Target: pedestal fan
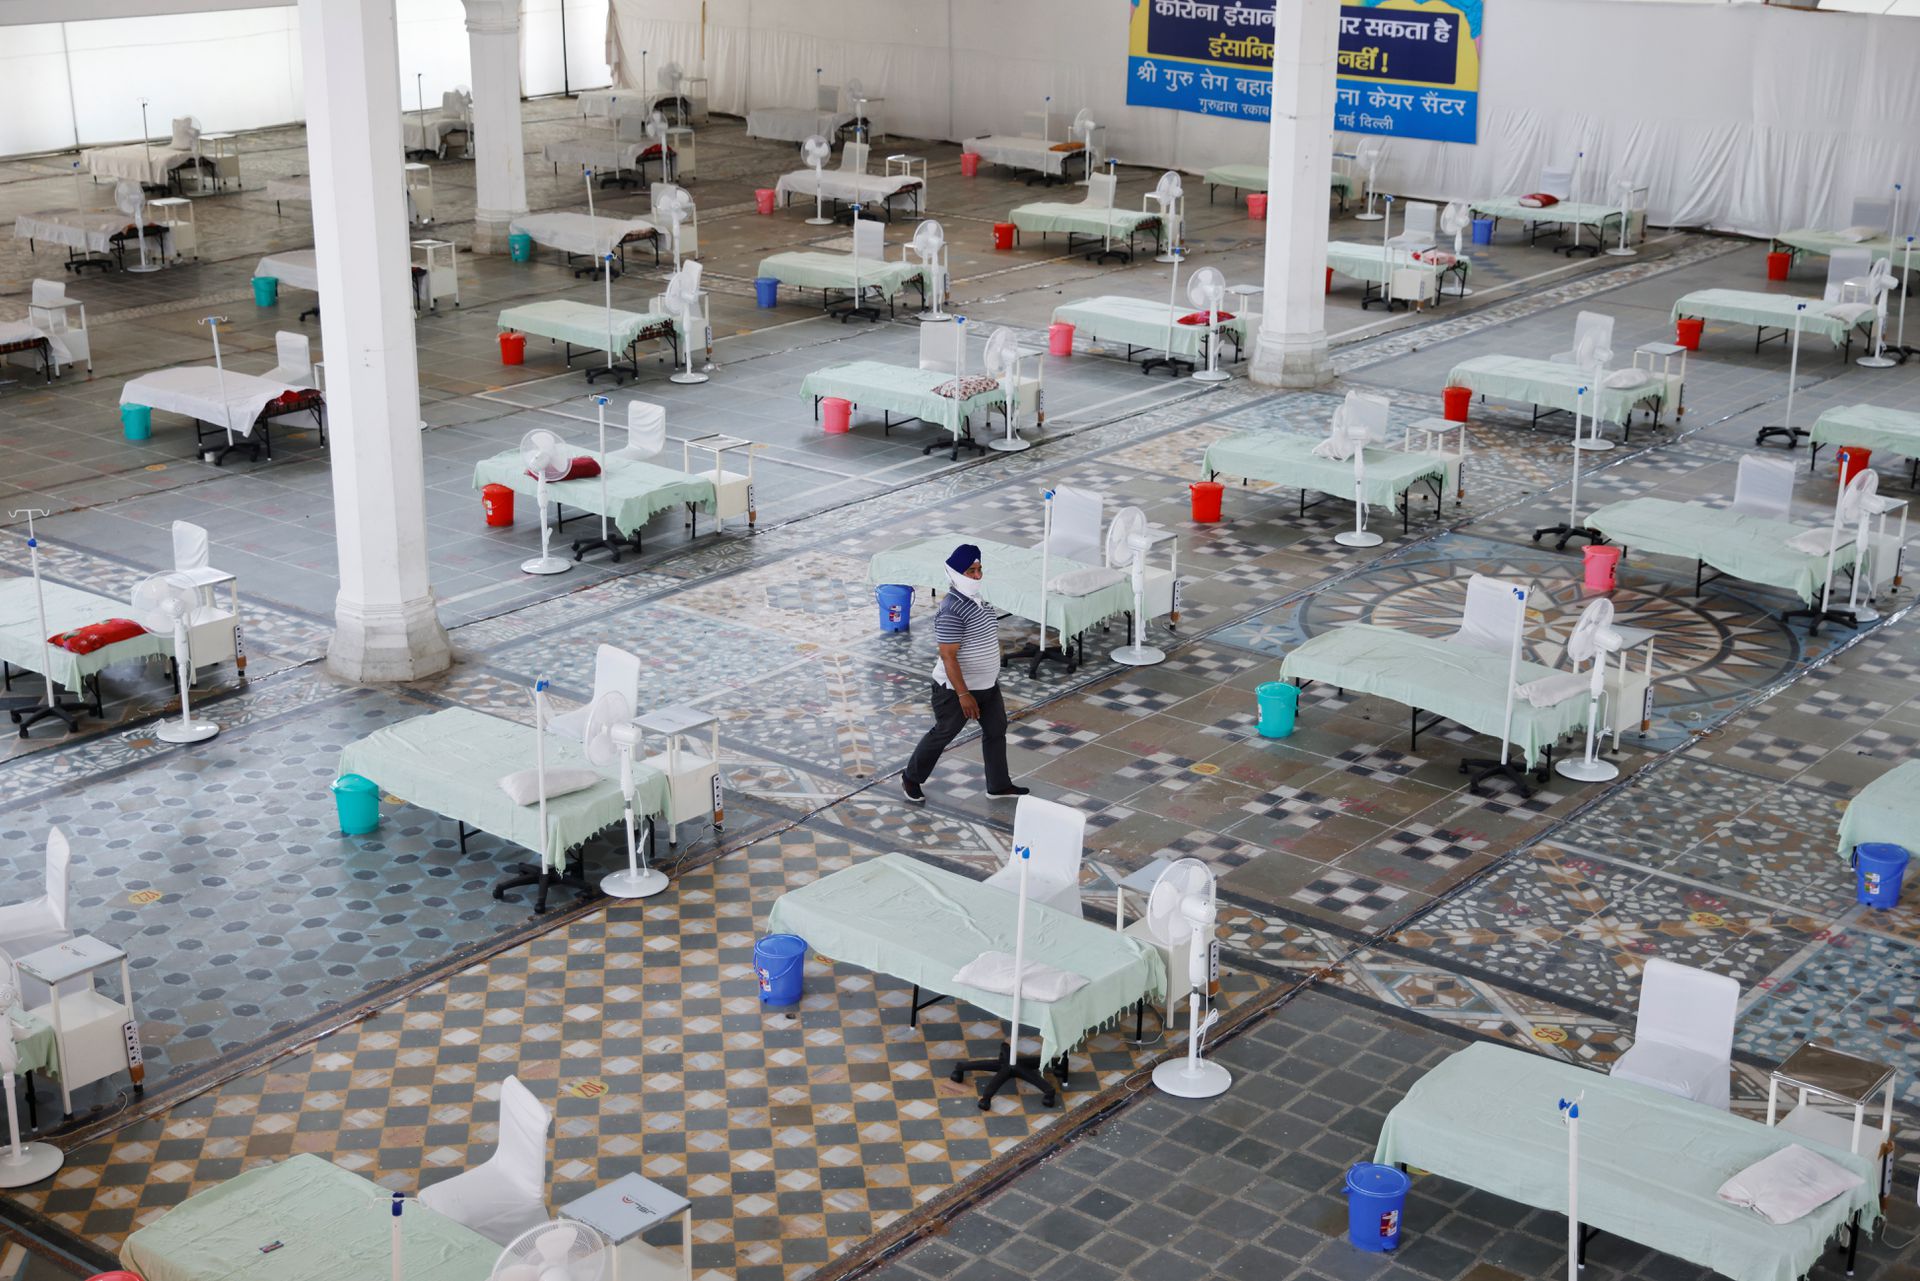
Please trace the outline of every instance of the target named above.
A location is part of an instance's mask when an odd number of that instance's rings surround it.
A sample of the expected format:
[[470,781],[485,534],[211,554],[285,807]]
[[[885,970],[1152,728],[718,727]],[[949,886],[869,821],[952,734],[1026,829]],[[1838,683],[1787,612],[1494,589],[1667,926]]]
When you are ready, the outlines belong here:
[[1191,376],[1194,380],[1211,383],[1230,381],[1233,376],[1218,368],[1221,308],[1225,298],[1225,281],[1221,271],[1210,266],[1198,270],[1188,279],[1187,296],[1191,305],[1206,313],[1208,334],[1206,367],[1195,371]]
[[164,742],[182,744],[206,741],[219,733],[219,725],[192,719],[189,690],[193,668],[190,655],[190,630],[193,614],[199,603],[199,593],[193,581],[185,575],[170,572],[150,575],[134,586],[129,604],[133,620],[151,633],[172,636],[180,702],[179,720],[164,719],[155,731],[155,737]]
[[1127,666],[1142,666],[1158,664],[1166,659],[1164,651],[1147,644],[1146,557],[1152,546],[1164,536],[1164,531],[1149,525],[1144,512],[1138,506],[1119,509],[1109,524],[1105,542],[1105,557],[1108,565],[1117,568],[1124,564],[1128,567],[1133,591],[1131,643],[1115,648],[1110,655],[1114,661]]
[[862,142],[870,141],[871,127],[865,109],[869,99],[865,93],[863,81],[857,77],[849,77],[843,87],[846,96],[853,109],[853,123],[855,131]]
[[987,442],[990,448],[1002,452],[1018,452],[1030,448],[1032,444],[1017,433],[1018,405],[1018,373],[1020,353],[1016,337],[1011,329],[1003,326],[994,330],[987,340],[982,360],[985,372],[999,382],[1003,395],[1003,414],[1006,429],[1003,437]]
[[[1206,1010],[1209,988],[1215,976],[1217,951],[1217,891],[1211,868],[1198,860],[1184,859],[1173,864],[1154,885],[1146,913],[1155,936],[1166,940],[1172,950],[1187,949],[1189,990],[1188,1049],[1185,1058],[1161,1064],[1153,1071],[1153,1082],[1160,1090],[1181,1098],[1212,1098],[1225,1092],[1232,1084],[1232,1076],[1223,1066],[1201,1058],[1205,1033],[1219,1021],[1219,1010]],[[1187,868],[1176,878],[1175,868]]]
[[[1456,200],[1448,203],[1441,212],[1439,223],[1442,232],[1453,236],[1453,254],[1457,264],[1466,258],[1465,247],[1465,237],[1471,226],[1472,218],[1470,204],[1465,201]],[[1471,297],[1475,291],[1465,285],[1463,276],[1457,292],[1458,297]],[[1440,288],[1436,284],[1436,296]]]
[[1375,188],[1378,165],[1383,155],[1384,145],[1378,142],[1362,142],[1356,147],[1355,160],[1365,173],[1366,200],[1362,211],[1354,216],[1357,221],[1377,221],[1387,216],[1374,210]]
[[667,310],[679,320],[685,367],[671,375],[669,381],[683,386],[708,382],[710,375],[693,369],[693,349],[695,345],[695,319],[700,314],[702,263],[690,260],[677,269],[669,279],[664,297]]
[[943,227],[938,221],[926,220],[919,224],[906,248],[924,265],[927,282],[927,309],[920,313],[918,318],[927,321],[939,321],[949,318],[942,308],[948,280],[948,257]]
[[831,146],[825,138],[817,133],[806,138],[801,145],[802,162],[814,170],[816,194],[816,215],[806,220],[807,225],[822,226],[832,225],[834,220],[825,216],[823,210],[823,180],[822,173],[824,164],[831,154]]
[[519,447],[521,461],[526,472],[536,480],[536,500],[541,522],[541,555],[521,563],[523,573],[538,575],[558,574],[570,568],[570,563],[550,552],[551,529],[547,506],[547,485],[564,479],[570,468],[571,461],[564,443],[557,435],[544,429],[535,429],[524,436]]
[[1607,255],[1618,257],[1637,256],[1637,251],[1629,243],[1632,198],[1639,185],[1631,178],[1622,178],[1615,183],[1620,196],[1620,209],[1621,231],[1619,243],[1604,250]]
[[1599,759],[1597,752],[1601,731],[1601,712],[1608,658],[1624,646],[1625,638],[1613,627],[1614,607],[1610,600],[1602,598],[1593,601],[1585,608],[1567,642],[1567,652],[1575,663],[1591,663],[1584,755],[1578,759],[1561,761],[1555,766],[1559,775],[1582,782],[1610,782],[1619,776],[1619,768],[1611,762]]
[[1337,407],[1330,422],[1328,437],[1314,448],[1314,454],[1336,460],[1351,460],[1353,470],[1355,518],[1354,528],[1337,533],[1333,540],[1340,545],[1356,549],[1382,545],[1383,537],[1367,528],[1367,507],[1365,489],[1365,454],[1367,446],[1376,442],[1370,421],[1359,399],[1362,393],[1350,392],[1341,405]]
[[505,1246],[487,1281],[599,1281],[618,1272],[614,1247],[598,1230],[582,1222],[573,1219],[555,1221],[530,1229]]
[[1184,196],[1181,176],[1177,171],[1167,170],[1163,175],[1148,198],[1158,204],[1165,233],[1161,251],[1153,260],[1162,263],[1177,263],[1180,259],[1184,226]]
[[0,1188],[24,1187],[41,1181],[56,1173],[65,1163],[61,1150],[47,1143],[22,1142],[14,1076],[20,1062],[15,1029],[8,1011],[19,1001],[18,982],[11,959],[0,953],[0,1090],[4,1091],[9,1145],[0,1152]]
[[1856,365],[1869,368],[1889,368],[1900,362],[1887,354],[1884,349],[1884,329],[1887,316],[1886,297],[1895,282],[1889,260],[1877,257],[1872,262],[1866,283],[1866,301],[1876,309],[1872,351],[1855,361]]
[[681,92],[681,83],[684,77],[682,70],[675,61],[669,60],[661,69],[657,75],[657,86],[673,99],[673,107],[679,122],[683,127],[688,123],[688,105]]
[[640,740],[640,729],[633,721],[634,710],[623,693],[609,690],[595,697],[583,729],[583,744],[589,764],[599,769],[618,756],[622,790],[628,866],[608,874],[601,882],[601,890],[612,897],[628,899],[649,897],[668,888],[668,877],[650,866],[652,827],[649,823],[645,846],[639,841],[634,808],[634,754]]
[[1078,133],[1082,142],[1084,162],[1083,186],[1088,184],[1096,166],[1102,163],[1093,144],[1093,135],[1102,128],[1087,108],[1083,107],[1078,111],[1068,127],[1069,141]]
[[122,181],[115,183],[114,198],[116,210],[132,218],[137,234],[140,261],[132,265],[123,265],[123,270],[130,273],[149,273],[161,270],[164,263],[149,262],[147,251],[145,205],[145,191],[141,184]]
[[682,229],[692,216],[695,208],[693,197],[682,187],[669,183],[662,186],[652,194],[652,214],[656,221],[664,221],[668,227],[675,271],[682,265]]

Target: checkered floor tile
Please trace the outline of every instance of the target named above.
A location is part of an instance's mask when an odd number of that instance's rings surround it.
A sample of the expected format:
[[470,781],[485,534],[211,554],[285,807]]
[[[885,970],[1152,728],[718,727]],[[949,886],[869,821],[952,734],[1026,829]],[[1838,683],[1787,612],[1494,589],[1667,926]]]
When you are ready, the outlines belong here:
[[1408,898],[1407,891],[1337,868],[1330,869],[1289,896],[1293,902],[1332,913],[1357,922],[1369,922]]

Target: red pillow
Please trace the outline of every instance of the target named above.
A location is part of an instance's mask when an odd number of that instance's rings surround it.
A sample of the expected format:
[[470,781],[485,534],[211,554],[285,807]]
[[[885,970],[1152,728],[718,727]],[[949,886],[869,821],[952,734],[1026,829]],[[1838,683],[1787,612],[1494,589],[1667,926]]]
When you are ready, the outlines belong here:
[[[1208,325],[1210,321],[1208,311],[1198,311],[1186,315],[1179,318],[1178,323],[1185,325]],[[1223,311],[1213,313],[1221,324],[1234,320],[1234,314]]]
[[[563,481],[595,478],[601,473],[601,466],[597,460],[589,456],[580,456],[572,459],[565,474],[559,479]],[[530,478],[537,479],[531,471],[526,473]]]
[[1536,208],[1546,208],[1551,207],[1559,203],[1559,198],[1550,194],[1540,193],[1534,193],[1520,197],[1519,202],[1523,207]]
[[122,618],[114,618],[52,635],[48,639],[51,645],[76,654],[92,653],[109,645],[144,635],[147,630],[136,622]]

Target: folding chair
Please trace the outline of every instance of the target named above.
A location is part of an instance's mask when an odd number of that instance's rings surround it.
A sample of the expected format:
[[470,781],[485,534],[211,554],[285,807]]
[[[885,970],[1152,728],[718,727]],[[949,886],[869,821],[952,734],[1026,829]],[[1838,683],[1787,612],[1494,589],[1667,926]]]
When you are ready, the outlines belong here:
[[420,1190],[419,1203],[461,1223],[503,1247],[523,1233],[549,1221],[546,1199],[547,1138],[553,1116],[515,1076],[508,1076],[502,1083],[499,1108],[499,1138],[494,1154],[477,1167]]
[[1710,973],[1656,957],[1649,959],[1643,972],[1633,1045],[1610,1067],[1610,1076],[1632,1081],[1669,1094],[1723,1110],[1729,1109],[1731,1057],[1741,985],[1732,977]]
[[[1087,816],[1078,809],[1026,795],[1018,800],[1012,842],[1015,851],[1025,846],[1031,853],[1027,869],[1028,898],[1080,918],[1082,912],[1080,873]],[[1011,852],[1007,863],[984,883],[1012,894],[1019,894],[1021,870],[1019,857]]]

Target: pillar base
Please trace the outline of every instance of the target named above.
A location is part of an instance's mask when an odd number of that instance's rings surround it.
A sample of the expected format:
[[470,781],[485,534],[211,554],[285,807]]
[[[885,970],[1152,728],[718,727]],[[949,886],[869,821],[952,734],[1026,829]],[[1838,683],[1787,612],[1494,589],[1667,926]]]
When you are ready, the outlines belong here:
[[473,227],[471,252],[478,254],[505,255],[509,252],[508,240],[511,222],[517,215],[476,212]]
[[1260,384],[1291,389],[1314,388],[1334,381],[1335,374],[1330,361],[1327,339],[1323,331],[1300,335],[1273,335],[1263,330],[1259,336],[1254,357],[1249,370],[1249,378]]
[[337,677],[360,683],[405,682],[433,676],[448,669],[453,661],[449,641],[430,597],[406,602],[396,607],[368,607],[339,598],[336,603],[335,631],[327,655],[328,670]]

